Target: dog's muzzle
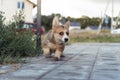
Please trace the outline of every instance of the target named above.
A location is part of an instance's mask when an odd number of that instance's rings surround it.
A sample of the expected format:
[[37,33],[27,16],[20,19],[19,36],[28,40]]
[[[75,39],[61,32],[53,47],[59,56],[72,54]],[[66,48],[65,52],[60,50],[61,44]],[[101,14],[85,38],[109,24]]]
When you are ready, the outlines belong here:
[[68,38],[65,38],[64,41],[67,42],[68,42]]

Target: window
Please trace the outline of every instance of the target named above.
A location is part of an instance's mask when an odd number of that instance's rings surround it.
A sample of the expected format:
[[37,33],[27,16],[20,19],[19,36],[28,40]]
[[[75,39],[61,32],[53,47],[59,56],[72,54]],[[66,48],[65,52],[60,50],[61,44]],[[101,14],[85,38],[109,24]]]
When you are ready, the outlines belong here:
[[24,2],[22,2],[22,9],[24,9]]
[[17,8],[20,9],[20,2],[17,3]]
[[24,9],[25,5],[24,2],[19,2],[21,1],[17,2],[17,8],[20,9]]

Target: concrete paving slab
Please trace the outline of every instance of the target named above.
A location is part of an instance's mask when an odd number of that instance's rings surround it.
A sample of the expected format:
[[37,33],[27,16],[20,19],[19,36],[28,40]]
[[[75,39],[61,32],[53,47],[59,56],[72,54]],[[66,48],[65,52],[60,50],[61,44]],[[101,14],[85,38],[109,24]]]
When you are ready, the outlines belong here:
[[[47,59],[42,56],[31,58],[25,58],[26,63],[24,64],[19,68],[13,71],[10,71],[6,73],[2,74],[0,74],[0,80],[120,80],[120,43],[78,43],[74,44],[66,46],[64,53],[66,56],[66,57],[61,59],[61,61],[54,61],[53,58],[47,58]],[[11,66],[0,66],[0,72],[10,70],[8,69],[12,69]]]

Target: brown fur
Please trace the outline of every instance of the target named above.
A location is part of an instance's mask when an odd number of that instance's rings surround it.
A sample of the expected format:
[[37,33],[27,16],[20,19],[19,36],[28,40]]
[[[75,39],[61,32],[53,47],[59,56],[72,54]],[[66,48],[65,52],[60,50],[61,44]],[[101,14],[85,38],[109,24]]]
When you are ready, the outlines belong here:
[[48,57],[46,58],[51,57],[51,54],[54,53],[55,53],[54,56],[55,61],[56,60],[60,60],[60,58],[64,56],[63,53],[65,46],[65,42],[62,41],[62,37],[64,36],[60,35],[60,32],[63,32],[64,34],[69,33],[69,26],[70,22],[68,21],[65,26],[61,26],[59,23],[58,17],[56,17],[53,19],[52,28],[46,35],[43,43],[43,49],[45,57]]

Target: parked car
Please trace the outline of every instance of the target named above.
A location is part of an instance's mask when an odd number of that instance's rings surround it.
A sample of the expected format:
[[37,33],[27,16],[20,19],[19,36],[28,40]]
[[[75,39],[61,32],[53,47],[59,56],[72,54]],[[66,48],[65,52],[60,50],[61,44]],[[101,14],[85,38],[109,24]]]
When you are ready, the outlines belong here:
[[[37,23],[20,23],[19,26],[18,30],[16,31],[20,32],[24,32],[29,29],[30,31],[31,29],[32,33],[36,34],[37,32]],[[45,33],[45,30],[43,26],[40,27],[41,35]]]

